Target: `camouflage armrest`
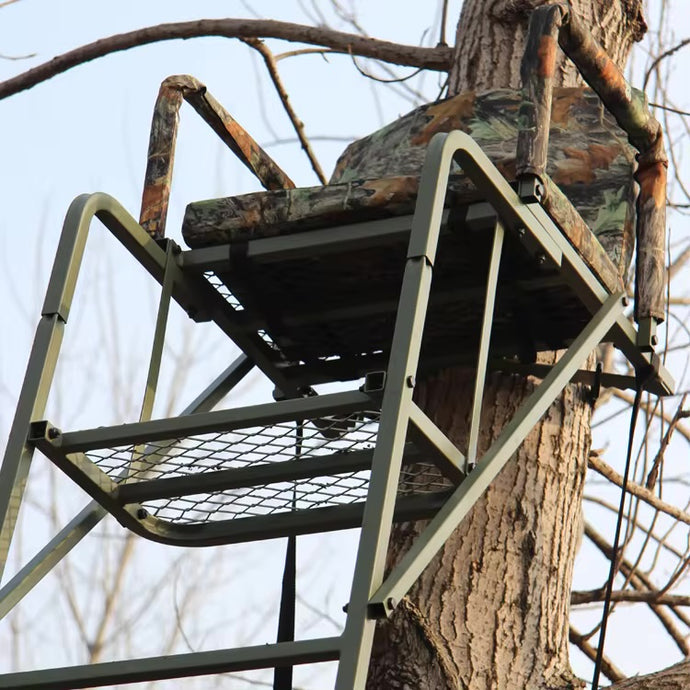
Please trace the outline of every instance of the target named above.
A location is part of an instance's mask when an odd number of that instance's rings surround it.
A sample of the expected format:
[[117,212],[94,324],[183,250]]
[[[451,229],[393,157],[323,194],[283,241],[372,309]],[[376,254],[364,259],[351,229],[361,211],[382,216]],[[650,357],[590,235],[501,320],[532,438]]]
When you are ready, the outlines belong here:
[[[325,227],[356,221],[413,212],[418,180],[428,142],[435,133],[457,129],[470,133],[509,181],[514,179],[520,93],[510,90],[496,90],[482,94],[466,93],[444,101],[422,106],[375,133],[351,144],[339,159],[329,186],[255,193],[188,204],[182,231],[188,245],[198,247]],[[568,237],[610,289],[617,288],[630,263],[633,248],[636,188],[633,178],[635,158],[626,136],[605,112],[595,92],[582,88],[554,89],[547,173],[575,208],[560,209],[555,205],[549,210]],[[478,199],[477,193],[458,168],[450,187],[447,203],[454,206]],[[577,211],[594,235],[577,219]]]

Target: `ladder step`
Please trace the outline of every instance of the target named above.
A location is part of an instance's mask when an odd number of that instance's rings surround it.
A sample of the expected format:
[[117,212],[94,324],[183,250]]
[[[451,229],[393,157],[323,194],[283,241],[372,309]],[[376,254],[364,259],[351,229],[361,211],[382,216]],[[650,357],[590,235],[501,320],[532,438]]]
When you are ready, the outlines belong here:
[[340,657],[340,636],[292,642],[287,642],[176,655],[153,657],[70,667],[57,668],[0,675],[0,689],[15,690],[67,690],[205,675],[236,672],[285,666],[334,661]]

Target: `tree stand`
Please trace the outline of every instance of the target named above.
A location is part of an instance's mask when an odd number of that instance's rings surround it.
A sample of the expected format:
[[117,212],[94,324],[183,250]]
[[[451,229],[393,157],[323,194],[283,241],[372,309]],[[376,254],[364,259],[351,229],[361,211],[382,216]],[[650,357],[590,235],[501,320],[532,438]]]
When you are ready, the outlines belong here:
[[[545,173],[536,165],[511,186],[471,136],[459,131],[437,133],[430,139],[412,213],[361,219],[280,234],[242,236],[184,251],[162,236],[175,129],[168,131],[167,173],[156,177],[148,167],[142,226],[105,193],[78,197],[68,211],[0,475],[0,564],[6,559],[34,449],[45,455],[92,497],[93,501],[0,590],[0,612],[4,617],[107,513],[144,538],[179,546],[209,546],[361,527],[361,533],[344,633],[339,637],[281,642],[258,646],[0,675],[0,688],[80,688],[339,660],[336,690],[364,689],[375,623],[391,612],[561,391],[570,381],[632,389],[640,379],[652,394],[671,394],[674,382],[653,351],[653,326],[645,314],[642,337],[625,312],[627,301],[620,282],[612,284],[607,258],[592,260],[595,239],[590,230],[577,243],[568,234],[574,227],[545,202]],[[162,286],[141,422],[71,432],[42,419],[90,227],[95,215]],[[171,298],[196,321],[212,321],[244,351],[179,417],[150,420]],[[476,373],[467,449],[458,450],[412,399],[416,378],[456,365],[472,366]],[[531,374],[543,380],[483,456],[476,457],[483,389],[488,369]],[[211,411],[255,365],[276,385],[276,401],[249,407]],[[384,563],[392,522],[419,519],[431,520],[409,551],[385,578]],[[581,369],[590,352],[601,342],[611,342],[629,359],[637,377]],[[228,115],[203,90],[186,85],[175,93],[187,96],[225,139]],[[336,381],[354,382],[350,391],[316,396],[313,386]],[[566,349],[553,368],[534,364],[534,352]],[[459,201],[452,193],[458,165],[473,192]],[[248,147],[242,158],[265,181],[267,168]],[[567,200],[560,202],[567,217],[584,224]],[[157,108],[159,115],[170,102],[170,80]],[[267,175],[285,187],[286,179],[277,166]],[[163,195],[156,195],[154,180],[163,179]],[[534,21],[530,32],[544,30]]]

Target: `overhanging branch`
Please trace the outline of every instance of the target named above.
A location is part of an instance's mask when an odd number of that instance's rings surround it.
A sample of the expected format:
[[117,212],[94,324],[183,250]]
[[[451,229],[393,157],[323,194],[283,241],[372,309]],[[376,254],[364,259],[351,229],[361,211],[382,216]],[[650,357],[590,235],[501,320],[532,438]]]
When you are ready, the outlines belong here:
[[272,38],[326,47],[338,52],[372,58],[400,65],[417,67],[438,71],[444,71],[450,68],[453,53],[451,48],[444,46],[429,48],[405,45],[319,27],[262,19],[204,19],[193,21],[161,24],[107,37],[72,50],[36,67],[0,83],[0,100],[34,86],[74,67],[115,52],[167,40],[215,36],[230,38]]

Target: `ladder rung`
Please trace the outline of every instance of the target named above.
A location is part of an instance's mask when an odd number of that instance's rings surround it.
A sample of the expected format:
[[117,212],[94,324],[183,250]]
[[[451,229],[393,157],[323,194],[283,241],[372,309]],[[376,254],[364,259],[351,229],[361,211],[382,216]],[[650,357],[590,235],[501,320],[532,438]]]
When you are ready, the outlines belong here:
[[130,683],[223,673],[229,673],[280,666],[316,663],[337,660],[340,654],[340,637],[318,639],[260,645],[248,647],[120,661],[0,675],[0,689],[63,690]]

